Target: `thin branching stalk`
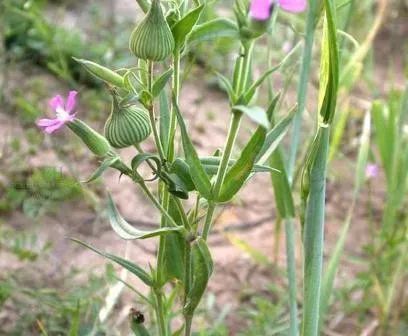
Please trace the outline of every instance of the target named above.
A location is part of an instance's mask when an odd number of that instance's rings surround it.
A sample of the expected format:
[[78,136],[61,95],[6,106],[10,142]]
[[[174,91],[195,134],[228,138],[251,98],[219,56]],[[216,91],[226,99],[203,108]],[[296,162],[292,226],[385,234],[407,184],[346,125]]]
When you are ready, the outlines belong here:
[[[218,169],[215,182],[213,186],[213,194],[216,199],[219,194],[227,171],[228,165],[241,123],[242,113],[234,110],[228,132],[226,145],[224,149],[219,168]],[[238,97],[242,94],[246,87],[249,79],[254,42],[252,40],[248,45],[242,46],[243,60],[239,60],[239,66],[238,77],[235,88],[234,88],[236,96]],[[204,240],[207,239],[211,228],[216,205],[214,202],[209,202],[207,213],[202,235]]]

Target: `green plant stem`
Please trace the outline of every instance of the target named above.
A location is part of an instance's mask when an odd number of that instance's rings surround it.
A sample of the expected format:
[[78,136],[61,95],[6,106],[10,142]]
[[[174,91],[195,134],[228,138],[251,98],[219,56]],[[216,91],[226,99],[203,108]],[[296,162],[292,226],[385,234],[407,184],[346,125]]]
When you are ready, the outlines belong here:
[[[155,112],[154,106],[154,102],[153,101],[148,105],[149,118],[155,142],[156,147],[161,160],[163,163],[166,162],[166,158],[161,142],[158,130],[157,131]],[[148,86],[149,92],[152,92],[153,82],[153,67],[154,65],[152,61],[148,61]]]
[[[185,264],[184,285],[184,305],[186,305],[191,286],[191,271],[192,273],[191,264],[191,243],[188,241],[186,241],[185,248]],[[191,332],[192,320],[193,317],[190,315],[186,315],[184,316],[185,322],[185,336],[190,336]]]
[[300,134],[302,122],[302,118],[305,108],[308,89],[308,85],[312,60],[312,53],[314,40],[315,30],[319,13],[319,5],[320,1],[316,0],[310,0],[308,3],[308,13],[306,27],[305,44],[303,50],[302,64],[301,66],[297,97],[298,108],[293,121],[292,136],[292,142],[289,150],[288,167],[288,175],[289,181],[292,185],[293,179],[293,173],[295,169],[298,149],[300,141]]
[[156,300],[156,315],[159,332],[159,336],[167,336],[167,329],[164,315],[163,299],[163,295],[161,291],[162,290],[154,290],[154,292]]
[[[173,75],[172,90],[172,94],[175,98],[176,103],[179,104],[180,86],[180,74],[181,76],[180,67],[180,53],[176,52],[174,56],[173,63]],[[169,141],[167,157],[168,162],[172,162],[174,159],[175,151],[174,140],[176,131],[177,121],[176,115],[174,109],[173,105],[170,112],[170,121],[169,138],[168,136]]]
[[155,206],[166,218],[173,227],[178,227],[178,225],[170,215],[168,212],[156,198],[151,192],[146,185],[143,180],[137,180],[134,182],[138,183],[141,188],[145,193],[146,195],[152,202]]
[[[292,142],[289,150],[288,167],[288,175],[289,183],[293,185],[293,180],[300,137],[302,118],[305,109],[308,85],[312,60],[312,54],[315,30],[318,14],[318,0],[310,0],[306,27],[306,33],[303,51],[303,55],[297,96],[298,108],[293,122],[292,135]],[[297,318],[296,281],[295,241],[295,227],[292,220],[287,220],[285,224],[285,230],[287,250],[287,268],[290,292],[289,294],[290,306],[290,335],[295,336],[299,335]],[[303,336],[310,336],[308,333]]]
[[[227,141],[216,177],[216,181],[213,186],[213,193],[216,199],[219,194],[226,174],[232,151],[234,145],[236,140],[239,129],[242,113],[235,112],[232,117],[230,126],[227,138]],[[205,241],[208,237],[208,235],[212,225],[212,221],[216,206],[215,202],[209,202],[207,213],[202,236]]]
[[217,174],[215,183],[213,187],[213,192],[216,198],[219,194],[221,190],[227,170],[228,166],[231,156],[232,152],[238,133],[242,116],[242,113],[238,112],[234,112],[231,121],[227,138],[226,146],[225,147],[220,164]]
[[[213,194],[216,200],[220,192],[228,167],[228,165],[241,123],[242,113],[234,111],[232,117],[227,137],[227,141],[223,153],[218,171],[217,170],[216,180],[213,186]],[[253,40],[247,45],[242,47],[244,56],[238,60],[239,68],[238,76],[235,88],[235,94],[238,98],[243,93],[247,86],[251,66],[251,62],[254,45]],[[206,219],[204,225],[202,236],[204,240],[207,240],[211,228],[216,205],[215,202],[209,202],[207,212]]]
[[295,237],[294,218],[285,219],[285,232],[286,244],[287,272],[289,287],[289,299],[290,317],[290,321],[289,336],[296,336],[299,334],[298,327],[298,323],[297,294],[296,271],[296,262],[295,241]]
[[327,163],[329,143],[330,126],[324,125],[319,127],[318,133],[314,143],[315,151],[309,167],[309,181],[310,187],[306,207],[306,211],[304,231],[304,300],[302,336],[318,336],[320,297],[323,257],[324,235],[325,197],[326,183]]

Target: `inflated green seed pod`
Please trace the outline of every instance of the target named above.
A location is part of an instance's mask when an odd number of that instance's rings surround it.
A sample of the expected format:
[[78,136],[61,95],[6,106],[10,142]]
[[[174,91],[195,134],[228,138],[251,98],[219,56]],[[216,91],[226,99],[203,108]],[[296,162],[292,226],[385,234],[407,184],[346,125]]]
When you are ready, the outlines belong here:
[[113,147],[118,148],[124,148],[132,146],[141,142],[149,136],[151,132],[150,121],[147,113],[144,109],[134,106],[120,107],[115,96],[114,97],[111,113],[105,125],[105,136]]
[[76,119],[71,122],[67,123],[67,125],[85,144],[94,154],[101,157],[106,155],[112,149],[107,139],[80,120]]
[[169,26],[164,16],[159,0],[153,0],[150,8],[147,14],[143,20],[134,30],[131,35],[129,44],[131,52],[137,57],[145,60],[158,61],[162,61],[171,54],[175,46],[175,44],[173,36]]

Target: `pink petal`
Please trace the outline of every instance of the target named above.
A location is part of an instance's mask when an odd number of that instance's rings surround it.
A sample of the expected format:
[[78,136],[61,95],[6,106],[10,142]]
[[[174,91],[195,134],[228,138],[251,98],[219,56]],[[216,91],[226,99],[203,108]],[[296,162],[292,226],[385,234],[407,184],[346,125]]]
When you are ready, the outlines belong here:
[[65,123],[62,121],[57,120],[58,122],[53,125],[49,126],[44,128],[44,131],[49,134],[50,134],[58,130],[63,127]]
[[68,95],[68,97],[66,103],[65,110],[69,113],[70,113],[74,110],[76,103],[76,101],[77,91],[70,91]]
[[297,13],[301,12],[305,10],[307,6],[307,1],[305,0],[278,0],[280,7],[285,10],[291,12]]
[[36,125],[40,127],[46,127],[54,125],[57,123],[59,123],[59,120],[57,119],[48,119],[44,118],[46,119],[38,119],[40,120],[36,121]]
[[250,6],[250,15],[253,19],[262,21],[267,20],[269,19],[271,15],[272,5],[273,0],[252,0]]
[[55,112],[58,108],[63,108],[64,106],[64,101],[61,95],[56,95],[56,96],[51,99],[50,98],[49,105]]

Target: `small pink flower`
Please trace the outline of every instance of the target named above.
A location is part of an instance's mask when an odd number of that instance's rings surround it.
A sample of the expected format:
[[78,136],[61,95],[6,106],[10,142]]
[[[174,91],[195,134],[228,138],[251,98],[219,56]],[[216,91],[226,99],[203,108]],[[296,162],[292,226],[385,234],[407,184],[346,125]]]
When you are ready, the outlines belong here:
[[377,177],[379,173],[379,169],[378,165],[374,164],[368,164],[366,168],[366,178],[368,179],[375,178]]
[[274,3],[276,3],[283,9],[287,11],[296,13],[301,12],[305,10],[307,5],[306,0],[252,0],[250,6],[250,15],[253,19],[262,21],[267,20],[270,18]]
[[65,102],[61,95],[54,96],[49,102],[49,105],[56,114],[56,118],[52,119],[40,119],[36,122],[37,126],[41,128],[45,133],[50,134],[58,130],[64,126],[67,122],[71,122],[75,119],[75,115],[74,111],[76,103],[76,99],[77,91],[70,91]]

